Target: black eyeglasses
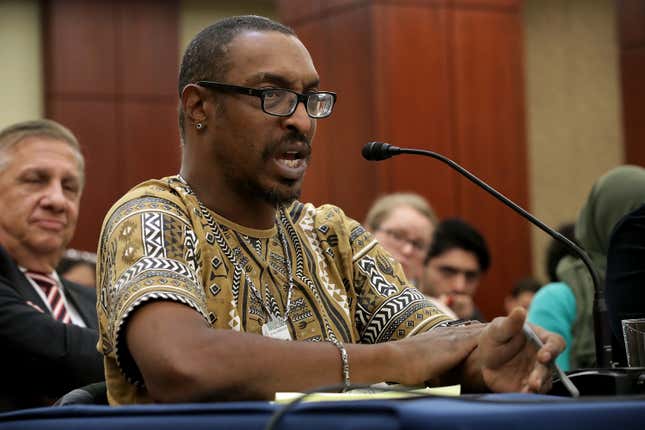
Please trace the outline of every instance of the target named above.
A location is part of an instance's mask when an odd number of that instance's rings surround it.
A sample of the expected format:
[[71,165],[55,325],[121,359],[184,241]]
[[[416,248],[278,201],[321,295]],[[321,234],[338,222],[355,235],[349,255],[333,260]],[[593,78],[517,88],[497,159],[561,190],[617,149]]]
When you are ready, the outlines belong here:
[[301,94],[288,89],[276,88],[258,89],[210,81],[198,81],[197,85],[205,87],[227,91],[258,97],[261,99],[261,107],[264,112],[270,115],[282,117],[287,117],[292,115],[301,101],[304,105],[308,116],[316,119],[325,118],[331,115],[336,99],[336,94],[332,92],[318,91]]

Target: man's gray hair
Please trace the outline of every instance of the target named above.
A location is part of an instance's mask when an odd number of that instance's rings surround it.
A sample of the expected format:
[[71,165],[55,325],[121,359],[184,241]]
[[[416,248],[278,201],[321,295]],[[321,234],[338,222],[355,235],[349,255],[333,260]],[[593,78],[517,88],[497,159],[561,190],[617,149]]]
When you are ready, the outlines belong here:
[[84,159],[77,139],[69,129],[58,123],[52,120],[46,119],[40,119],[16,123],[7,127],[0,131],[0,171],[4,169],[10,160],[8,154],[9,150],[26,139],[33,137],[47,138],[64,142],[74,149],[77,155],[81,177],[84,178]]

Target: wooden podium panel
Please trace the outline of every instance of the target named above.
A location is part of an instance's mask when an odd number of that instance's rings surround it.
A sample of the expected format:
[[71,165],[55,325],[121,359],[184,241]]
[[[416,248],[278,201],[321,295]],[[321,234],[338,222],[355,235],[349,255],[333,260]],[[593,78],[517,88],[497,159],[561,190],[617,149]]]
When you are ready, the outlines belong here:
[[399,146],[433,150],[449,157],[491,184],[524,207],[527,203],[527,169],[524,114],[523,54],[520,2],[515,0],[400,0],[360,1],[356,0],[316,1],[280,0],[278,4],[281,20],[294,28],[310,51],[321,76],[323,88],[338,92],[338,104],[332,118],[319,122],[319,132],[314,144],[314,160],[305,183],[304,201],[330,202],[341,206],[350,216],[362,220],[375,196],[394,191],[414,191],[427,198],[441,217],[458,216],[475,225],[488,240],[493,260],[492,268],[483,281],[476,298],[478,304],[489,318],[503,313],[503,299],[516,280],[531,273],[529,224],[511,211],[437,160],[403,155],[379,163],[363,161],[359,151],[367,141],[380,140]]
[[[377,77],[373,89],[377,94],[375,138],[402,147],[410,147],[435,151],[454,159],[455,151],[452,130],[454,100],[451,96],[452,88],[448,77],[452,74],[448,44],[450,36],[449,13],[448,9],[414,4],[402,7],[393,7],[388,3],[375,5],[372,10],[373,28],[378,28],[373,41],[376,63],[373,68]],[[444,216],[457,214],[457,200],[454,192],[458,177],[453,171],[438,161],[422,157],[404,155],[378,164],[383,178],[380,193],[395,191],[413,191],[427,198],[439,214]],[[366,202],[368,208],[371,202]]]
[[96,250],[101,225],[108,208],[130,188],[145,178],[159,177],[176,173],[179,165],[176,82],[178,42],[178,1],[135,0],[127,2],[109,2],[98,0],[48,0],[43,4],[43,39],[46,85],[46,116],[64,124],[77,135],[86,159],[86,182],[76,234],[69,246],[90,251]]
[[370,201],[379,193],[377,166],[367,163],[361,158],[360,150],[367,141],[373,138],[373,119],[374,94],[372,82],[374,78],[371,57],[364,49],[370,41],[363,29],[370,25],[369,18],[364,9],[354,9],[345,14],[331,18],[305,22],[298,29],[299,34],[316,60],[316,66],[321,77],[321,88],[338,92],[338,100],[333,114],[330,118],[318,121],[318,132],[313,144],[312,165],[307,174],[304,187],[303,200],[316,203],[345,202],[341,207],[351,216],[361,220],[365,213],[365,201]]
[[[524,122],[524,107],[522,65],[522,32],[517,15],[513,13],[491,12],[485,9],[454,10],[454,34],[453,57],[455,88],[453,95],[455,106],[454,141],[457,161],[524,208],[528,208],[528,183]],[[461,179],[457,189],[459,215],[471,222],[482,232],[489,244],[492,260],[492,271],[476,294],[476,303],[495,305],[500,314],[504,298],[516,280],[531,274],[529,223],[481,189]]]

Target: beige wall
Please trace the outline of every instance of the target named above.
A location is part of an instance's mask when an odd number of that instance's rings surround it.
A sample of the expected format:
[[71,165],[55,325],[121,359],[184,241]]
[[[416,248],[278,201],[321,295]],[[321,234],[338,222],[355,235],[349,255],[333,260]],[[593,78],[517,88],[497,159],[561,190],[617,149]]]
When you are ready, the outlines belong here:
[[42,117],[44,111],[43,104],[43,89],[41,45],[40,9],[38,0],[1,0],[0,5],[0,80],[1,84],[0,99],[0,129],[14,122]]
[[273,19],[277,19],[276,12],[276,8],[273,0],[241,0],[226,2],[207,0],[181,0],[180,21],[180,27],[179,31],[180,37],[180,55],[193,37],[202,29],[217,20],[229,16],[247,14],[262,15]]
[[[527,119],[527,135],[530,177],[530,206],[533,212],[548,225],[555,226],[565,221],[574,221],[595,179],[609,169],[623,162],[623,152],[619,76],[619,53],[617,37],[615,1],[611,0],[526,0],[524,4]],[[544,252],[550,238],[535,227],[532,233],[535,275],[546,280],[544,265]]]

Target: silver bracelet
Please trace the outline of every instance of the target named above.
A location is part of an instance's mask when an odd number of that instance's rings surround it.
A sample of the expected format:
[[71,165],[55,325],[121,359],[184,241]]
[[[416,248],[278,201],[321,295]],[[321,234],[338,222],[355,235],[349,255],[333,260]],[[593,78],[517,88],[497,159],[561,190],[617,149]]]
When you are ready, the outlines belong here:
[[341,358],[342,368],[343,386],[344,384],[343,392],[348,390],[351,384],[350,381],[350,372],[349,367],[348,354],[343,344],[334,337],[330,337],[328,341],[338,348]]
[[452,320],[445,322],[441,324],[445,327],[459,327],[471,325],[476,324],[482,324],[480,321],[476,320],[456,319],[458,320]]

